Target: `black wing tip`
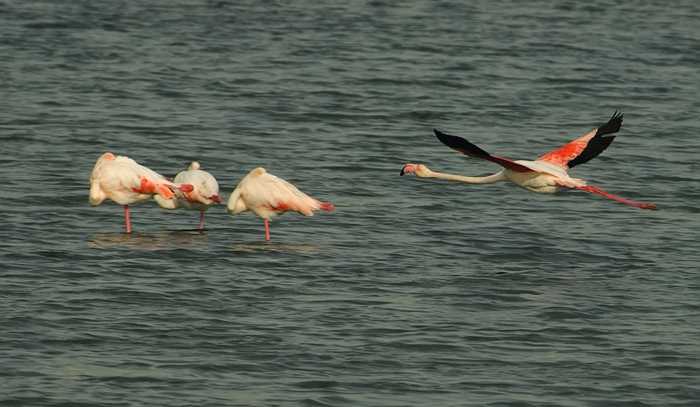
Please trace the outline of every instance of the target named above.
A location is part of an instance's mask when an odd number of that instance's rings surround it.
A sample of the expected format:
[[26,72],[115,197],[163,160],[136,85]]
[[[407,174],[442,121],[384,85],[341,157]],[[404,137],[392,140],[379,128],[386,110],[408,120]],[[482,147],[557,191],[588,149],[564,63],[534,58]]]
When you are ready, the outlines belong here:
[[621,126],[624,116],[624,114],[620,111],[616,110],[608,122],[609,123],[613,123],[617,124],[619,122]]
[[475,156],[483,158],[492,156],[489,153],[465,139],[461,137],[447,134],[435,129],[434,130],[435,134],[442,143],[452,149],[468,156]]
[[455,144],[455,140],[460,138],[459,137],[447,134],[436,129],[433,129],[434,132],[437,138],[444,144],[450,147],[451,147]]
[[604,137],[602,136],[613,138],[612,134],[620,131],[622,124],[624,115],[621,111],[616,110],[612,117],[604,124],[599,127],[597,131],[596,137]]
[[437,138],[440,139],[445,138],[447,136],[451,136],[447,134],[436,129],[433,129],[434,132]]
[[436,129],[433,129],[434,132],[439,141],[451,148],[453,148],[459,145],[462,138],[457,136],[451,135],[440,131]]
[[579,155],[567,163],[569,169],[573,167],[587,162],[601,154],[604,150],[608,148],[615,138],[615,133],[619,132],[621,128],[623,116],[623,113],[616,110],[610,120],[598,128],[594,137],[589,141],[587,145]]

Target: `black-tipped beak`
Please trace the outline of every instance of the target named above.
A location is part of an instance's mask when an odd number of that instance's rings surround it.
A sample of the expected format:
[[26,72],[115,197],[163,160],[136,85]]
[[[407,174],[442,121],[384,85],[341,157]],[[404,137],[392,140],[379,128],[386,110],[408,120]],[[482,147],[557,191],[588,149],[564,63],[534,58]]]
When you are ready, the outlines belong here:
[[403,176],[406,172],[404,171],[405,167],[403,168],[402,169],[400,173],[400,176]]

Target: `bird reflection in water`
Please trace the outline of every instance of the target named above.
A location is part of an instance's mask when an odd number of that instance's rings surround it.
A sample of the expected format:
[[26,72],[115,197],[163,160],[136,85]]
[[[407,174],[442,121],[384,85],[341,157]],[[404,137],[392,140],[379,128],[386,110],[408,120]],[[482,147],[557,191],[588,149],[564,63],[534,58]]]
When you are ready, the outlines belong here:
[[[147,250],[160,250],[183,249],[191,250],[211,248],[213,236],[196,230],[185,230],[183,231],[173,231],[150,234],[135,234],[131,233],[111,234],[92,234],[87,241],[87,247],[98,249],[119,248]],[[326,245],[302,245],[263,241],[258,243],[236,243],[226,244],[221,248],[242,252],[266,251],[270,252],[295,252],[303,254],[312,254],[329,251]]]
[[234,250],[244,252],[262,251],[285,252],[292,251],[303,254],[314,254],[328,251],[328,246],[308,245],[297,245],[282,243],[271,243],[267,240],[266,242],[256,243],[248,243],[234,244],[233,246]]
[[153,234],[92,234],[87,242],[88,247],[95,248],[128,248],[145,250],[182,249],[194,249],[201,248],[209,244],[210,236],[197,230],[193,231],[186,231],[164,232]]

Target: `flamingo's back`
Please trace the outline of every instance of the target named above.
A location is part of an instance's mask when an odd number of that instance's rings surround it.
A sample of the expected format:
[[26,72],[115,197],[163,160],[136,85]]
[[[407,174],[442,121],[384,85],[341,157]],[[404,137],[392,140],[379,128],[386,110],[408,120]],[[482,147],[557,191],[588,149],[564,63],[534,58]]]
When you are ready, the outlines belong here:
[[206,205],[210,205],[215,202],[220,202],[219,191],[219,186],[217,180],[209,173],[199,169],[198,164],[196,170],[191,167],[188,171],[184,171],[178,174],[174,179],[174,183],[189,184],[194,185],[194,191],[182,194],[188,201],[199,202]]
[[324,210],[329,211],[333,209],[333,204],[323,203],[305,194],[290,183],[269,173],[264,168],[260,167],[250,172],[239,184],[230,197],[228,204],[228,211],[234,215],[249,210],[264,219],[268,219],[288,211],[295,211],[307,216],[312,216],[314,210]]
[[191,186],[180,185],[166,180],[163,176],[127,157],[115,156],[110,153],[106,153],[98,159],[91,175],[90,205],[96,206],[107,198],[121,205],[127,205],[148,200],[155,194],[167,199],[176,198],[172,190],[191,190]]

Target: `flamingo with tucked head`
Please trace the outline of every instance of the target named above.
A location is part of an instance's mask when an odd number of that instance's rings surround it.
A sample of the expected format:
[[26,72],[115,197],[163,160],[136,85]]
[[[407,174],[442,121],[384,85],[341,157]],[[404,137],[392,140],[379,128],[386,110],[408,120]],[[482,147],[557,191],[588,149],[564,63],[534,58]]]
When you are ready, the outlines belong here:
[[472,177],[435,172],[420,164],[406,164],[399,174],[413,173],[422,178],[437,178],[472,183],[488,184],[503,181],[509,181],[520,187],[536,193],[553,193],[562,188],[567,188],[581,190],[644,209],[659,210],[656,205],[649,203],[639,203],[616,196],[591,185],[580,179],[572,178],[567,173],[570,168],[587,162],[602,153],[613,141],[622,124],[623,114],[616,111],[609,121],[591,132],[533,161],[521,160],[516,161],[492,155],[463,138],[446,134],[434,129],[437,137],[442,143],[455,150],[468,156],[479,158],[493,162],[504,168],[497,173],[483,177]]
[[161,175],[129,158],[124,156],[116,156],[109,152],[102,155],[97,161],[90,177],[90,185],[89,202],[92,206],[96,206],[108,199],[124,206],[127,233],[131,233],[129,210],[129,205],[148,200],[157,195],[165,199],[175,199],[174,191],[188,192],[194,190],[191,185],[171,182]]
[[219,188],[217,180],[208,172],[203,170],[198,162],[192,162],[186,171],[179,172],[172,181],[176,183],[193,185],[194,190],[187,192],[177,192],[174,199],[166,199],[160,196],[155,196],[154,198],[158,205],[166,209],[177,209],[181,208],[200,211],[200,220],[199,229],[203,230],[204,212],[214,205],[221,202],[221,198],[219,194]]
[[333,204],[321,202],[307,195],[288,182],[269,173],[263,167],[258,167],[245,176],[231,194],[227,205],[228,213],[236,215],[249,210],[264,220],[266,241],[270,240],[269,226],[268,221],[274,217],[290,211],[295,211],[307,216],[312,216],[314,211],[318,210],[329,211],[333,210]]

